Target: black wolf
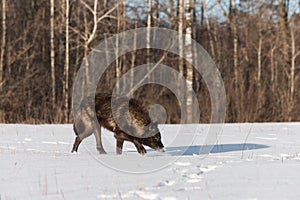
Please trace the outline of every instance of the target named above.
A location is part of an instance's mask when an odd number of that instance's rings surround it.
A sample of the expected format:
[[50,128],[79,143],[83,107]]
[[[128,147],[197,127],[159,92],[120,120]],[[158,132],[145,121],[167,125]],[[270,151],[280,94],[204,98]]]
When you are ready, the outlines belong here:
[[[81,102],[80,109],[74,116],[75,123],[73,127],[74,131],[77,136],[73,146],[72,152],[77,152],[79,146],[82,140],[94,133],[97,143],[97,149],[101,155],[106,153],[102,145],[101,136],[101,126],[114,133],[114,137],[116,138],[116,150],[117,154],[121,154],[124,141],[128,141],[133,143],[140,154],[145,155],[146,151],[143,145],[149,146],[157,151],[164,151],[164,146],[161,141],[161,134],[158,129],[157,124],[151,121],[148,111],[136,100],[132,98],[128,99],[127,97],[119,97],[115,99],[113,106],[112,105],[112,96],[109,94],[97,94],[95,98],[95,110],[92,108],[91,103],[93,99],[91,97],[87,98]],[[100,124],[100,126],[95,121],[95,116]]]

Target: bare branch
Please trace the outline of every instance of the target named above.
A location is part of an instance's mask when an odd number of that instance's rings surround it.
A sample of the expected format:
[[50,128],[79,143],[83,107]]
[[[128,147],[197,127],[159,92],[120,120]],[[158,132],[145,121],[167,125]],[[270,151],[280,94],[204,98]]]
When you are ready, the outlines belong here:
[[94,13],[94,10],[86,3],[82,0],[80,2],[92,13]]
[[225,16],[228,23],[229,25],[230,23],[230,19],[228,14],[226,10],[223,5],[222,6],[221,0],[217,0],[217,2],[221,9],[224,15]]
[[81,32],[74,28],[70,26],[69,27],[70,29],[77,34],[84,40],[87,40],[87,36],[86,35],[81,33]]
[[117,3],[117,4],[103,15],[102,16],[98,18],[97,22],[99,22],[105,18],[107,17],[111,17],[108,15],[115,10],[120,4],[121,3]]
[[157,63],[153,66],[143,78],[144,79],[142,79],[131,89],[127,95],[128,96],[129,96],[139,87],[141,83],[147,79],[152,72],[156,69],[158,65],[160,65],[167,55],[168,53],[168,51],[165,51],[163,55]]

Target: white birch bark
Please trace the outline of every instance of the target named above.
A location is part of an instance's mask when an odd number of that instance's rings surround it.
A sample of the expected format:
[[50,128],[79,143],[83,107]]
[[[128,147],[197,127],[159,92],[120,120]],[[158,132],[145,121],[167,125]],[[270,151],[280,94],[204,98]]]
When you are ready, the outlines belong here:
[[178,0],[178,18],[178,31],[179,39],[178,43],[179,47],[179,71],[182,76],[183,76],[183,45],[183,0]]
[[238,43],[237,26],[236,9],[236,0],[231,0],[232,10],[232,24],[233,42],[233,60],[234,66],[235,82],[235,86],[237,89],[239,80],[238,77]]
[[193,67],[191,63],[192,63],[192,30],[191,25],[190,0],[185,0],[185,19],[187,24],[186,27],[185,47],[185,57],[187,61],[186,66],[186,71],[187,69],[186,75],[187,85],[186,96],[187,116],[187,123],[191,123],[193,120],[193,106],[192,108],[193,100],[192,96],[193,90]]
[[290,77],[291,81],[290,90],[290,102],[293,103],[294,101],[295,90],[296,80],[295,76],[296,64],[296,60],[299,55],[300,57],[300,51],[297,51],[297,49],[295,33],[296,30],[295,29],[294,24],[291,24],[291,46],[292,52],[291,58],[292,56],[291,64],[291,68]]

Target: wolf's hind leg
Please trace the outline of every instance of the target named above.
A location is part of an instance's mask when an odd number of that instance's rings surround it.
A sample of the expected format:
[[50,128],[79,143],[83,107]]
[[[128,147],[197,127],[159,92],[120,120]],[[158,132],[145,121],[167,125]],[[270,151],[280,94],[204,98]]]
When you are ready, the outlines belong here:
[[82,133],[78,133],[77,131],[77,134],[76,132],[77,136],[73,145],[72,153],[75,152],[79,151],[78,150],[78,148],[83,139],[91,135],[92,133],[92,131],[86,129],[86,131],[85,129]]
[[122,150],[124,141],[123,139],[118,139],[120,138],[116,139],[116,153],[118,154],[122,154]]
[[101,134],[101,127],[97,127],[94,132],[94,133],[96,140],[96,147],[99,153],[102,154],[106,154],[106,152],[103,147],[102,143]]

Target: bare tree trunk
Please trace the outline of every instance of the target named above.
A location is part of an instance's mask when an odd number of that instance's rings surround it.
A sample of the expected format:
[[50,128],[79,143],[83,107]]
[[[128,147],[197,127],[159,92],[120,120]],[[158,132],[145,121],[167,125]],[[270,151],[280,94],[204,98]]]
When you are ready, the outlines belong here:
[[294,103],[295,88],[296,82],[295,76],[296,62],[297,57],[300,55],[300,51],[297,51],[296,46],[296,41],[294,25],[292,22],[291,27],[291,44],[292,52],[291,58],[292,56],[291,65],[291,72],[290,77],[291,81],[290,90],[290,101],[293,105]]
[[196,7],[197,9],[197,4],[196,0],[192,0],[192,8],[191,6],[192,14],[192,20],[191,18],[192,24],[192,35],[193,39],[195,39],[196,41],[198,33],[197,30],[197,12]]
[[214,22],[213,35],[217,51],[216,52],[216,59],[215,57],[216,61],[220,62],[219,61],[221,60],[222,56],[222,49],[220,44],[220,40],[218,38],[218,27],[217,22]]
[[[130,89],[131,89],[135,86],[133,85],[134,79],[133,81],[134,75],[134,71],[136,56],[136,52],[134,51],[132,51],[131,56],[131,62],[130,77],[131,81],[130,79]],[[133,49],[136,49],[137,39],[137,35],[136,31],[134,31],[133,47]],[[137,22],[135,22],[135,29],[137,28]]]
[[205,20],[207,29],[209,36],[209,41],[211,52],[212,58],[215,58],[215,51],[213,37],[211,32],[211,28],[209,18],[207,13],[207,9],[205,0],[201,0],[202,10],[203,8],[203,13],[205,17]]
[[183,59],[183,0],[178,0],[178,10],[177,14],[178,20],[178,31],[179,39],[178,43],[179,47],[179,71],[182,76],[183,76]]
[[0,92],[4,91],[3,90],[3,75],[4,63],[4,59],[6,43],[6,0],[2,0],[2,40],[1,47],[0,64]]
[[261,83],[261,70],[262,66],[261,68],[262,61],[261,56],[262,58],[262,40],[263,42],[262,34],[261,25],[258,26],[260,26],[259,31],[259,35],[258,50],[258,65],[257,78],[258,86],[260,89]]
[[231,28],[233,39],[233,58],[234,78],[234,85],[235,95],[236,109],[235,111],[237,115],[237,121],[241,121],[241,116],[243,115],[242,104],[243,100],[242,93],[242,83],[240,79],[239,81],[239,73],[238,64],[239,66],[238,59],[238,38],[237,21],[236,2],[236,0],[230,0],[230,18]]
[[[160,26],[160,12],[162,8],[160,5],[160,0],[155,0],[155,18],[153,20],[153,26],[156,27]],[[155,38],[156,36],[156,31],[153,37]]]
[[[121,2],[122,10],[122,31],[126,31],[127,22],[126,7],[126,0],[122,0]],[[127,69],[126,55],[122,55],[121,64],[122,74],[126,74],[125,73]],[[126,81],[125,76],[122,80],[122,85],[127,84],[127,79]],[[125,41],[122,43],[126,43]],[[125,39],[124,37],[123,40]]]
[[121,2],[122,6],[122,12],[123,24],[122,22],[123,26],[123,31],[126,31],[127,25],[127,19],[126,4],[126,0],[122,0],[122,4]]
[[56,85],[55,80],[56,82],[55,75],[55,52],[54,35],[54,0],[50,0],[50,51],[51,67],[51,71],[52,89],[52,108],[55,108],[56,98]]
[[[178,0],[177,4],[177,8],[178,30],[179,41],[178,42],[179,55],[178,62],[178,68],[179,72],[182,77],[184,76],[183,63],[183,58],[184,54],[183,47],[183,0]],[[185,95],[183,90],[185,89],[184,86],[180,85],[177,86],[178,90],[178,94],[183,95]],[[182,108],[182,110],[186,110],[186,102],[185,98],[182,98],[182,105],[180,105]],[[181,116],[184,117],[186,116]]]
[[69,107],[69,85],[68,87],[69,81],[69,6],[69,0],[65,0],[66,5],[65,8],[65,27],[65,38],[66,45],[65,54],[65,67],[64,71],[65,77],[64,92],[63,90],[64,96],[64,101],[65,117],[65,121],[68,122],[69,120],[69,113],[68,115]]
[[[2,0],[2,42],[1,47],[0,64],[0,93],[4,92],[3,91],[3,87],[4,83],[3,76],[4,63],[4,59],[6,44],[6,0]],[[4,122],[4,110],[3,112],[1,105],[0,107],[0,122]]]
[[[110,63],[108,62],[110,59],[110,57],[111,53],[109,51],[107,38],[110,36],[107,34],[104,35],[105,41],[104,39],[105,45],[105,54],[106,62],[106,66],[109,66]],[[106,73],[107,87],[107,88],[111,88],[111,83],[110,78],[111,80],[111,75],[110,73]]]
[[[192,22],[192,36],[194,40],[197,40],[198,33],[197,28],[197,12],[196,8],[197,8],[196,2],[197,4],[196,0],[193,0],[192,3],[192,17],[193,15]],[[199,82],[200,78],[198,74],[196,73],[193,74],[194,78],[194,85],[195,91],[198,91],[200,89],[200,85]],[[197,53],[196,43],[193,43],[193,57],[194,65],[197,66],[198,64],[198,60],[197,56],[198,52]]]
[[291,66],[290,79],[290,102],[293,103],[294,99],[295,83],[295,64],[296,56],[297,58],[296,52],[295,37],[293,28],[292,27],[291,34],[291,40],[292,56]]
[[[204,12],[203,3],[201,3],[201,12],[200,23],[202,27],[204,24]],[[203,0],[201,0],[201,1],[202,1]]]
[[288,98],[289,103],[288,101],[284,106],[287,111],[287,113],[285,117],[287,121],[291,121],[291,117],[290,114],[292,110],[293,106],[293,102],[290,101],[293,99],[292,94],[292,87],[291,89],[292,83],[292,73],[290,69],[291,67],[291,62],[289,50],[288,33],[288,14],[287,7],[288,1],[284,0],[279,0],[279,17],[280,33],[282,44],[282,52],[284,61],[283,66],[287,76],[288,80],[288,88],[287,92]]
[[185,0],[185,17],[187,25],[186,28],[185,47],[185,56],[187,61],[186,64],[187,76],[186,74],[187,84],[186,96],[187,116],[187,123],[191,123],[192,122],[194,117],[193,114],[193,106],[192,108],[193,100],[192,96],[193,90],[193,67],[191,63],[192,63],[192,37],[191,18],[190,9],[191,9],[189,0]]
[[[84,89],[88,87],[85,85],[88,85],[90,81],[89,80],[89,69],[88,65],[89,65],[88,61],[88,57],[89,47],[88,38],[85,38],[84,47],[84,54],[83,61],[85,65],[85,79],[82,80],[82,93],[83,97],[87,91]],[[87,13],[85,12],[84,11],[83,15],[85,35],[86,37],[89,33],[88,24],[87,16]]]
[[275,54],[277,40],[278,36],[276,39],[275,45],[271,47],[270,53],[270,57],[271,71],[271,77],[272,91],[275,92],[275,88],[276,88],[278,84],[277,81],[277,68],[275,64],[274,54]]
[[289,49],[288,38],[287,33],[288,35],[288,15],[287,11],[286,2],[285,0],[279,0],[279,11],[280,19],[279,19],[281,35],[281,39],[283,44],[283,49],[282,47],[284,59],[284,64],[286,68],[286,69],[290,67]]
[[151,22],[152,6],[152,0],[148,0],[148,7],[147,22],[147,31],[146,40],[147,56],[147,63],[150,63],[150,41],[151,37],[150,39],[151,35],[150,37]]
[[[80,18],[81,10],[79,4],[80,3],[76,3],[76,23],[80,24]],[[80,61],[79,59],[81,51],[81,49],[82,48],[78,47],[76,49],[76,55],[75,53],[76,58],[75,65],[76,66],[80,66],[81,59]],[[72,82],[76,81],[75,80],[76,74],[76,70],[77,70],[75,66],[72,72]],[[80,44],[80,34],[76,34],[76,42],[74,43],[79,44]],[[74,28],[71,26],[68,27],[72,30]]]
[[[120,40],[118,35],[116,35],[116,39],[115,44],[116,45],[115,54],[117,59],[115,61],[116,80],[116,90],[115,90],[118,95],[120,92],[120,86],[119,82],[121,75],[120,64],[118,56],[119,52],[119,40]],[[117,34],[119,34],[121,29],[120,27],[121,25],[121,19],[120,12],[120,8],[117,8]]]
[[155,2],[156,15],[156,19],[154,21],[154,26],[158,26],[159,24],[159,14],[160,8],[159,3],[160,5],[159,0],[155,0],[156,4]]
[[238,42],[237,25],[236,8],[236,0],[231,0],[232,10],[232,19],[231,21],[232,25],[233,43],[233,60],[234,66],[235,84],[236,89],[238,86],[238,81],[239,83],[238,76]]
[[6,42],[6,0],[2,0],[2,42],[1,47],[0,64],[0,92],[4,91],[3,90],[3,76],[4,62],[4,58]]

